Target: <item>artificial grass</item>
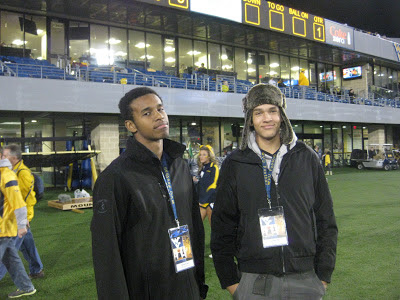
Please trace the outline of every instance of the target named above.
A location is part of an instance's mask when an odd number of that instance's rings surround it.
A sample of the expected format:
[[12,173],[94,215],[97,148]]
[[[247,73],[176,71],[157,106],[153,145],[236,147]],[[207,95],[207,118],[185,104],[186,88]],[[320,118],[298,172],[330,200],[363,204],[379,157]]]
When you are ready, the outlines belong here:
[[[334,201],[334,206],[339,232],[336,269],[333,274],[332,281],[324,299],[383,299],[400,299],[400,171],[364,170],[342,168],[333,170],[334,175],[327,177]],[[85,209],[83,214],[59,210],[47,206],[47,200],[56,199],[59,193],[65,193],[61,190],[47,190],[44,199],[37,204],[35,210],[35,217],[31,225],[37,247],[44,265],[45,278],[32,281],[39,292],[30,298],[54,300],[75,299],[97,299],[92,263],[91,250],[90,222],[92,215],[92,209]],[[206,281],[210,288],[208,298],[212,300],[231,299],[227,292],[221,289],[213,265],[209,248],[210,228],[207,220],[205,220],[206,238],[206,249],[205,254]],[[15,286],[7,274],[0,284],[0,299],[6,299],[7,294],[15,290]]]

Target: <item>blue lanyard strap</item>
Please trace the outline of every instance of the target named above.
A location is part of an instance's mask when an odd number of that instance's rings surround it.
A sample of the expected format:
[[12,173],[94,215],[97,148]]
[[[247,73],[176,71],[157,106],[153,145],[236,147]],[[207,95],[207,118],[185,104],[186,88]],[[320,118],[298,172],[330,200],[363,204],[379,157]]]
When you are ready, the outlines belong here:
[[174,217],[178,227],[179,227],[179,222],[177,214],[176,206],[173,193],[171,179],[168,167],[167,161],[164,154],[162,157],[161,164],[162,162],[162,175],[168,191],[170,197],[170,201],[171,205],[174,215]]
[[276,159],[276,154],[273,155],[270,163],[270,167],[268,168],[267,160],[266,156],[267,154],[263,151],[261,151],[262,157],[263,172],[265,184],[265,186],[267,194],[267,199],[269,206],[270,210],[272,208],[271,203],[271,187],[272,173]]

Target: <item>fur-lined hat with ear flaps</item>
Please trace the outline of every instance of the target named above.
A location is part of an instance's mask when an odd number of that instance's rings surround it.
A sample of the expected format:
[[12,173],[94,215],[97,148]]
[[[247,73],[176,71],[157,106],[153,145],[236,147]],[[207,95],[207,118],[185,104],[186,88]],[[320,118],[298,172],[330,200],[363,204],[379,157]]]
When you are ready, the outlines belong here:
[[242,136],[242,141],[240,147],[241,150],[243,150],[247,147],[250,131],[255,130],[251,128],[252,120],[252,114],[255,107],[266,104],[270,104],[278,106],[280,110],[281,118],[281,123],[280,136],[282,144],[289,144],[293,141],[294,137],[293,130],[290,122],[285,112],[286,104],[286,99],[284,94],[282,94],[279,88],[269,84],[258,84],[251,88],[247,94],[242,101],[244,116],[244,126]]

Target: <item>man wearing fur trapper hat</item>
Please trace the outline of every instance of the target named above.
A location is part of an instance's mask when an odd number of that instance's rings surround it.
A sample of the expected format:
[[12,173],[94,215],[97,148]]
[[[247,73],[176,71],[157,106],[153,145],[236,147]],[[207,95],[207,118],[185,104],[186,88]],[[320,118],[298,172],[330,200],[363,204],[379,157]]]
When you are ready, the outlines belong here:
[[214,263],[222,288],[228,290],[237,299],[321,299],[331,278],[335,264],[337,237],[338,232],[333,209],[333,204],[328,185],[318,157],[312,149],[298,140],[285,113],[286,103],[285,97],[277,87],[266,84],[258,84],[251,89],[243,100],[243,107],[245,120],[240,148],[226,158],[221,168],[212,220],[211,247]]

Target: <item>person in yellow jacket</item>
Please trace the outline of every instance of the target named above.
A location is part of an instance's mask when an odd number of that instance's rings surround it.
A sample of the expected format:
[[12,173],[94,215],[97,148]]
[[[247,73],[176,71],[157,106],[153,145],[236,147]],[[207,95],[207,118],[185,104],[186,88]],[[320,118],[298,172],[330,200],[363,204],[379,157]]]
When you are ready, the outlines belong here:
[[327,148],[325,151],[324,157],[323,155],[322,159],[324,163],[324,167],[326,171],[326,174],[324,175],[333,175],[331,169],[331,154],[329,150]]
[[[15,145],[8,145],[4,147],[2,158],[7,158],[11,163],[14,171],[18,179],[18,184],[23,198],[26,204],[27,210],[27,218],[30,223],[34,216],[34,206],[36,203],[36,199],[34,189],[34,178],[29,168],[23,163],[21,150],[19,146]],[[30,226],[26,235],[21,238],[19,237],[15,239],[15,247],[22,252],[29,265],[29,277],[35,279],[44,277],[43,264],[38,253]],[[0,264],[0,280],[6,273],[5,266]]]
[[307,77],[305,75],[305,69],[301,69],[301,71],[299,77],[299,86],[309,86],[309,81]]
[[28,276],[25,270],[22,262],[15,247],[14,236],[22,237],[26,235],[28,226],[26,205],[19,189],[16,175],[11,170],[11,163],[6,159],[1,159],[1,148],[0,151],[0,260],[7,268],[14,283],[17,287],[16,291],[9,294],[8,298],[17,298],[34,294],[36,290]]

